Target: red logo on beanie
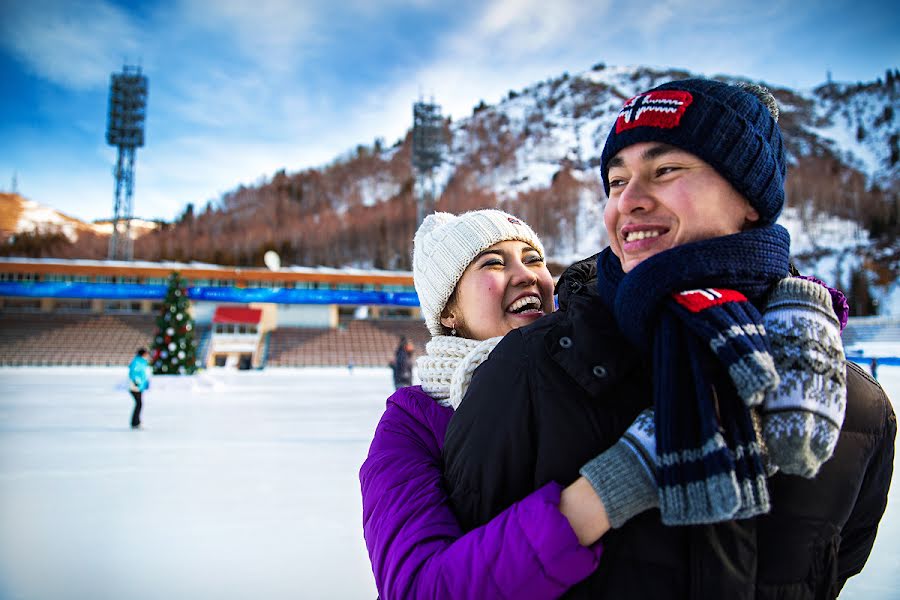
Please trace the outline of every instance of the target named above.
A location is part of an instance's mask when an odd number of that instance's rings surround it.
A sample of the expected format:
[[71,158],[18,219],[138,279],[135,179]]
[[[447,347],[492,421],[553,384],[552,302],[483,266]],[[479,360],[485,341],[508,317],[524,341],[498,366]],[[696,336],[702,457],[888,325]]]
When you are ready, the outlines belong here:
[[693,97],[689,92],[674,90],[663,90],[650,92],[636,96],[627,101],[620,112],[616,122],[616,133],[620,133],[626,130],[642,126],[665,128],[673,128],[678,126],[681,118],[687,107],[691,104]]
[[730,302],[746,302],[747,298],[741,293],[735,290],[706,288],[702,289],[689,290],[671,294],[673,298],[680,304],[691,312],[699,312],[708,308]]

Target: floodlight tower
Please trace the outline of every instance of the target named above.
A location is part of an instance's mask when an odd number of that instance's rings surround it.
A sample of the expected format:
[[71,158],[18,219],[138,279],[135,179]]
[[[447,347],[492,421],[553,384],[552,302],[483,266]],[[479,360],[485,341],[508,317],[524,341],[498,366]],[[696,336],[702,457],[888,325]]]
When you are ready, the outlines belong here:
[[113,226],[108,255],[110,259],[129,260],[133,259],[133,245],[130,230],[133,211],[134,162],[136,148],[144,145],[144,126],[148,88],[147,76],[142,75],[140,67],[123,66],[122,72],[111,74],[108,119],[106,135],[107,144],[118,147],[118,155],[115,170],[115,188]]
[[417,227],[421,224],[427,214],[433,211],[435,199],[435,171],[442,161],[443,143],[443,119],[440,112],[440,105],[420,101],[413,104],[412,163],[416,175],[417,205]]

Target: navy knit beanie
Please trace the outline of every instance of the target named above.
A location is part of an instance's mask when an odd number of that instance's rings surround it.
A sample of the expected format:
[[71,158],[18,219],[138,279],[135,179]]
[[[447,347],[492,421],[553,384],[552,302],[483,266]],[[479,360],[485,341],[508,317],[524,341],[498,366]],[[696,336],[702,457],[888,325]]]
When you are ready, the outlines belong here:
[[666,83],[634,97],[626,102],[608,136],[601,158],[603,184],[608,197],[609,193],[608,163],[617,153],[628,146],[643,142],[661,142],[683,149],[707,162],[740,193],[747,199],[760,216],[759,225],[772,224],[781,212],[785,201],[784,186],[786,167],[783,143],[779,126],[767,107],[756,95],[738,86],[705,79],[690,79]]

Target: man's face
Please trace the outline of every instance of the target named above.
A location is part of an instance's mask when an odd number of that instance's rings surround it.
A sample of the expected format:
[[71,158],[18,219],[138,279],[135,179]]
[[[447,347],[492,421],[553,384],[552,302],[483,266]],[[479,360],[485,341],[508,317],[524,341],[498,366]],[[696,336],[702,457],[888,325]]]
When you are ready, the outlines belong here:
[[612,250],[620,260],[624,271],[628,272],[644,260],[658,253],[683,244],[737,233],[760,217],[747,200],[707,163],[694,155],[672,146],[656,142],[645,142],[626,147],[609,161],[610,197],[605,209],[604,218]]

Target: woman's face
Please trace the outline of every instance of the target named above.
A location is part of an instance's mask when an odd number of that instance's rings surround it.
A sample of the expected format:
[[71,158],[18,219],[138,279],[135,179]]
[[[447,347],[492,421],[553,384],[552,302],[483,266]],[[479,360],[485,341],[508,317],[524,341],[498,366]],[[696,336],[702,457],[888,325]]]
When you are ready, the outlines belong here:
[[441,322],[445,327],[457,329],[458,335],[472,339],[481,340],[504,335],[510,331],[528,324],[553,311],[553,292],[554,284],[551,275],[539,253],[528,244],[520,241],[504,241],[491,246],[476,257],[465,270],[457,285],[454,295],[441,315]]

